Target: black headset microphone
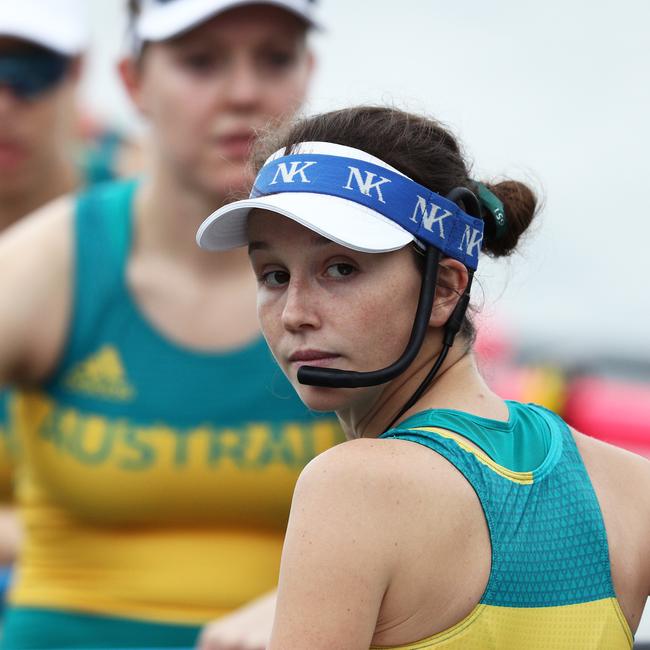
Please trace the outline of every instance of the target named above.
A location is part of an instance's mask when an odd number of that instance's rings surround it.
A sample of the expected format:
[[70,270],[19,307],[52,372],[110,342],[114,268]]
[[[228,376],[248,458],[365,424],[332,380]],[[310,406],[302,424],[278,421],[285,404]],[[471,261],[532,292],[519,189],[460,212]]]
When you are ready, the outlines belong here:
[[[343,388],[352,388],[373,386],[389,382],[404,372],[416,357],[423,343],[428,326],[435,295],[440,257],[440,250],[430,245],[426,245],[423,277],[413,326],[409,340],[401,356],[393,363],[382,369],[365,372],[350,371],[333,368],[323,368],[305,365],[299,368],[297,378],[300,384],[324,387]],[[469,303],[471,286],[474,273],[470,269],[468,282],[444,328],[442,349],[427,376],[390,424],[388,428],[419,399],[436,375],[447,355],[462,324]],[[462,202],[468,214],[482,219],[482,212],[479,200],[472,191],[464,187],[457,187],[447,194],[446,198],[455,203]]]

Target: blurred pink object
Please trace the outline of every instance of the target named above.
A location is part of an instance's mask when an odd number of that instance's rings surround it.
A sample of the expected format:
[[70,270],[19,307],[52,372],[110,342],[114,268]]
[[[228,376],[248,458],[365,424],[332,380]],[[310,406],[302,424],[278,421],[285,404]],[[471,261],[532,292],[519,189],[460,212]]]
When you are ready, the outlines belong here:
[[564,414],[567,421],[581,432],[640,454],[650,458],[650,384],[595,377],[580,377],[570,382]]
[[503,365],[486,374],[486,380],[492,390],[504,399],[519,401],[525,403],[532,402],[543,406],[559,414],[563,413],[566,389],[566,383],[560,370],[550,365],[535,365],[525,366]]
[[475,319],[475,325],[477,332],[474,348],[479,364],[492,365],[496,363],[503,363],[511,361],[515,353],[516,337],[500,316],[493,316],[487,317],[483,314],[479,314]]

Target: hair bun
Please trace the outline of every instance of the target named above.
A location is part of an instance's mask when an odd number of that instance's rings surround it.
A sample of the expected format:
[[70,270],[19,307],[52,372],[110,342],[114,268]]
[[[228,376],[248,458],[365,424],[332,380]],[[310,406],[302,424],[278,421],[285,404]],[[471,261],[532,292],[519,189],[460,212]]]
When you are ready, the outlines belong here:
[[497,239],[491,214],[486,217],[486,228],[483,243],[483,251],[495,257],[507,256],[514,251],[521,236],[530,225],[537,211],[538,199],[532,189],[522,182],[511,180],[505,180],[497,183],[485,183],[486,187],[504,204],[506,223],[505,231]]

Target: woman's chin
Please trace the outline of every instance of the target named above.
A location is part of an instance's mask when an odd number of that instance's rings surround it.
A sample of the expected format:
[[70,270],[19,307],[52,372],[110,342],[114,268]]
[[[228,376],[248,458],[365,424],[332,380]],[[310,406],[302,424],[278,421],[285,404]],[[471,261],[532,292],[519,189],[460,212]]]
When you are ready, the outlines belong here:
[[200,184],[204,187],[211,193],[215,193],[221,196],[227,196],[242,193],[248,190],[252,182],[250,170],[245,161],[232,161],[218,160],[214,165],[207,165],[201,169],[201,177]]
[[311,410],[319,412],[333,412],[343,408],[349,403],[349,396],[344,395],[347,391],[343,389],[319,387],[300,384],[293,385],[304,404]]

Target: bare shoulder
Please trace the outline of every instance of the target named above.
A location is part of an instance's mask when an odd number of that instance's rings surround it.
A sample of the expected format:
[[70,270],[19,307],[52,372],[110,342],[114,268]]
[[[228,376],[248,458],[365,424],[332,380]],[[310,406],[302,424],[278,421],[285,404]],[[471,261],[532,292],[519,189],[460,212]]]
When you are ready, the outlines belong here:
[[[321,454],[304,469],[296,489],[282,562],[303,575],[335,575],[337,600],[344,593],[357,593],[353,602],[377,604],[372,623],[376,644],[393,645],[390,635],[397,629],[404,638],[421,638],[431,633],[432,620],[438,620],[444,629],[463,617],[479,601],[487,583],[490,563],[489,535],[478,497],[463,475],[442,456],[421,445],[403,440],[383,439],[375,440],[363,439],[343,443]],[[353,592],[365,583],[368,592]],[[373,609],[364,606],[360,616]],[[376,636],[379,629],[389,637]],[[310,558],[300,564],[296,558]]]
[[74,210],[74,197],[65,196],[50,203],[24,218],[0,236],[0,267],[4,270],[0,276],[0,380],[37,380],[43,377],[57,358],[65,333],[70,302],[73,247],[72,222]]
[[64,195],[46,204],[20,220],[4,232],[1,239],[3,251],[22,242],[32,242],[45,238],[46,234],[51,235],[63,225],[70,220],[73,212],[75,199],[74,195]]
[[621,477],[626,476],[630,479],[630,473],[644,484],[650,486],[650,460],[632,452],[586,435],[572,429],[573,435],[581,455],[588,468],[593,467],[596,471],[606,469],[609,475],[616,476],[620,474]]
[[33,281],[45,280],[35,271],[48,269],[52,272],[58,272],[62,267],[69,268],[72,245],[72,220],[74,209],[74,197],[66,195],[51,202],[22,219],[4,232],[0,238],[0,261],[3,265],[3,273],[36,275]]
[[400,530],[403,536],[416,540],[420,535],[429,538],[434,523],[442,540],[448,522],[455,522],[447,532],[452,536],[458,529],[458,521],[474,522],[480,513],[480,507],[474,490],[458,470],[440,455],[418,444],[400,440],[382,439],[359,439],[340,444],[319,455],[306,466],[299,479],[294,496],[294,508],[308,508],[315,516],[322,517],[325,512],[334,517],[356,518],[359,512],[363,512],[366,525],[371,518],[373,527],[385,526],[392,531]]
[[650,460],[639,455],[596,439],[576,431],[572,430],[576,443],[591,479],[599,495],[606,494],[620,502],[620,508],[630,507],[637,511],[641,509],[650,514]]
[[358,439],[344,442],[329,449],[312,460],[304,469],[299,480],[299,488],[318,489],[317,485],[326,485],[329,490],[340,484],[345,489],[362,488],[371,490],[372,495],[378,493],[383,497],[393,489],[407,487],[416,488],[424,483],[427,492],[433,483],[450,484],[449,489],[453,490],[466,481],[458,471],[443,457],[421,445],[407,441],[388,439]]

